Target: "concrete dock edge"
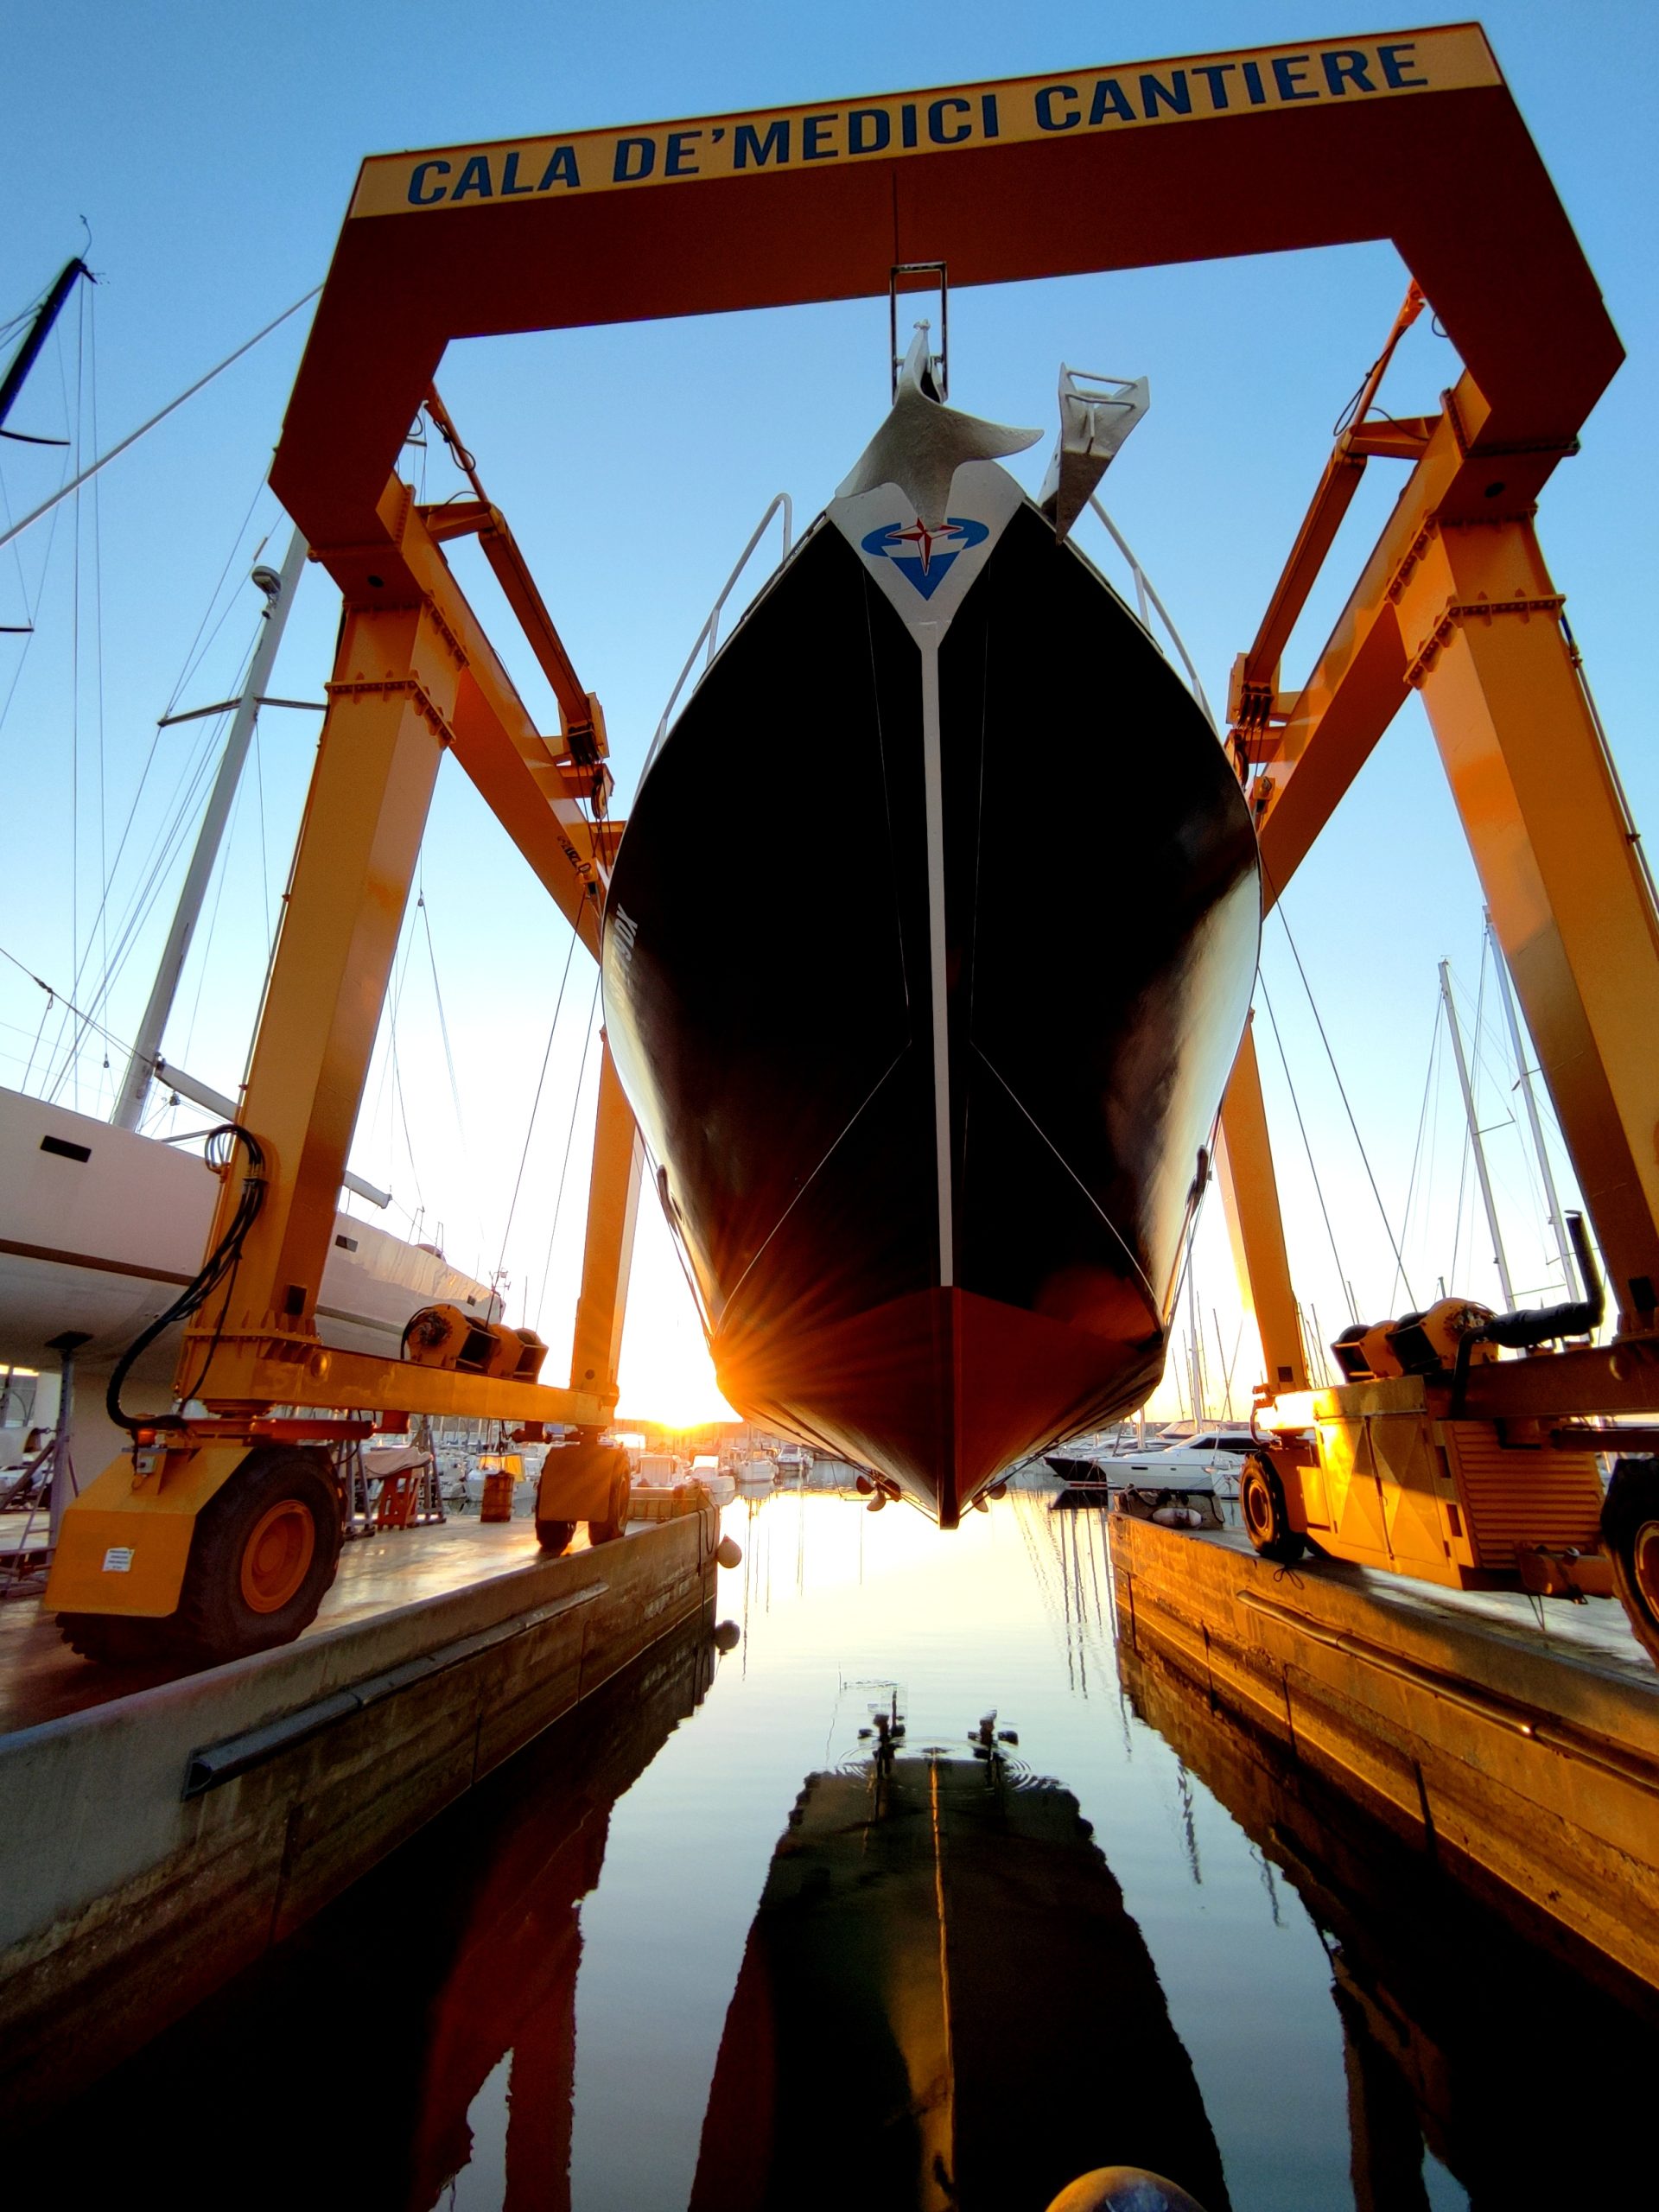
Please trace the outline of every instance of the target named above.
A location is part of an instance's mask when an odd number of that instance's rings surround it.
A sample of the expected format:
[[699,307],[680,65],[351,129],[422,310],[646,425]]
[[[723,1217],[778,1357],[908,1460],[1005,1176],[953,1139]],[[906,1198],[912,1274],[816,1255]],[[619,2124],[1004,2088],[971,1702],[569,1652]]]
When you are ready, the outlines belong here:
[[718,1516],[709,1509],[602,1547],[526,1567],[0,1738],[0,2113],[38,2110],[137,2049],[299,1925],[426,1822],[676,1625],[712,1605]]
[[1109,1524],[1119,1642],[1154,1655],[1194,1683],[1217,1707],[1263,1732],[1395,1826],[1413,1830],[1446,1865],[1505,1891],[1646,1983],[1659,1987],[1659,1672],[1612,1667],[1540,1637],[1535,1649],[1407,1585],[1382,1591],[1362,1571],[1314,1560],[1282,1569],[1224,1540],[1206,1540],[1116,1515]]

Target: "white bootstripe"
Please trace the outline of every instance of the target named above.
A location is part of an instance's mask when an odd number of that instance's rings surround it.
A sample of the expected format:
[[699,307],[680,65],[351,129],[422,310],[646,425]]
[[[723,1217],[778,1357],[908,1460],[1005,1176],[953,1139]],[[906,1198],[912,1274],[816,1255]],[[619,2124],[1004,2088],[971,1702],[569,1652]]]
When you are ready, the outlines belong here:
[[950,1287],[954,1278],[953,1226],[942,784],[942,760],[938,668],[941,626],[930,622],[913,625],[922,658],[922,703],[931,982],[932,1005],[934,1102],[941,1286]]

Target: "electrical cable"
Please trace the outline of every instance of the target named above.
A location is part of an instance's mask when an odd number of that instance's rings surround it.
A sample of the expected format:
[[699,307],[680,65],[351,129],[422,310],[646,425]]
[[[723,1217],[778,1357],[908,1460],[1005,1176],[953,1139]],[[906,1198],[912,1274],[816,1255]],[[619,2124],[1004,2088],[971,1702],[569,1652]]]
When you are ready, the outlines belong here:
[[226,1121],[208,1132],[206,1151],[211,1166],[227,1172],[238,1144],[247,1153],[248,1164],[231,1222],[196,1276],[163,1313],[156,1316],[126,1348],[111,1372],[105,1395],[105,1409],[112,1423],[136,1436],[142,1428],[180,1427],[178,1412],[143,1415],[130,1414],[122,1408],[121,1393],[128,1375],[145,1350],[168,1329],[199,1312],[222,1281],[226,1290],[202,1368],[194,1385],[180,1397],[181,1406],[199,1396],[217,1351],[245,1243],[262,1208],[267,1190],[264,1153],[255,1136],[240,1124]]

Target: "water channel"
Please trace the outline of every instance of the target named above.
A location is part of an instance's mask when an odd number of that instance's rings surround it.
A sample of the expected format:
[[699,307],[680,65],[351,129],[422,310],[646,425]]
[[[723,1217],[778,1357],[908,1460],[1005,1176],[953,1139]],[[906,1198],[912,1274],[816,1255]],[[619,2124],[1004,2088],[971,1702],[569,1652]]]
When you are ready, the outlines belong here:
[[[658,1646],[270,1956],[12,2152],[13,2177],[72,2205],[154,2196],[172,2205],[351,2205],[354,2211],[748,2212],[761,2206],[1039,2211],[1077,2171],[1119,2161],[1157,2166],[1215,2212],[1384,2212],[1599,2201],[1594,2173],[1644,2168],[1659,2022],[1650,2004],[1516,1929],[1398,1839],[1115,1637],[1104,1522],[1016,1491],[947,1538],[908,1510],[798,1491],[727,1508],[744,1563],[720,1578],[717,1639],[706,1621]],[[871,1755],[895,1711],[906,1732],[891,1765]]]

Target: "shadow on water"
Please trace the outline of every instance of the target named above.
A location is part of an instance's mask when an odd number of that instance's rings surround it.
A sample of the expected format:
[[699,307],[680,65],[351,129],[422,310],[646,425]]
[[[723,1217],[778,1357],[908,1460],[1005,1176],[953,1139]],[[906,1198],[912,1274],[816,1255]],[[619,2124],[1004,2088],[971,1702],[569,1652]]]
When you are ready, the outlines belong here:
[[[1556,2204],[1622,2202],[1613,2177],[1650,2169],[1652,2085],[1659,2070],[1659,2003],[1652,1992],[1522,1907],[1471,1895],[1422,1842],[1407,1840],[1300,1764],[1288,1749],[1212,1707],[1204,1690],[1157,1657],[1119,1643],[1120,1677],[1133,1708],[1224,1807],[1258,1849],[1269,1889],[1281,1874],[1319,1933],[1332,1966],[1331,1993],[1343,2030],[1356,2212],[1427,2212],[1425,2148],[1461,2183],[1475,2212]],[[1284,2119],[1294,2125],[1295,2084],[1287,2083]]]
[[9,2179],[24,2197],[32,2182],[60,2205],[118,2204],[141,2192],[176,2206],[352,2206],[354,2212],[419,2212],[448,2199],[448,2183],[474,2157],[468,2109],[491,2074],[508,2062],[505,2206],[554,2212],[569,2206],[581,1901],[600,1881],[612,1808],[702,1700],[717,1661],[711,1611],[671,1634],[261,1961],[59,2115],[40,2138],[7,2146]]
[[884,1730],[872,1761],[809,1777],[775,1853],[726,2020],[701,2145],[690,2212],[814,2212],[856,2205],[868,2212],[1039,2212],[1077,2175],[1112,2164],[1145,2166],[1180,2183],[1211,2212],[1229,2212],[1220,2158],[1187,2055],[1177,2036],[1147,1948],[1072,1794],[983,1742],[975,1756],[895,1752]]

